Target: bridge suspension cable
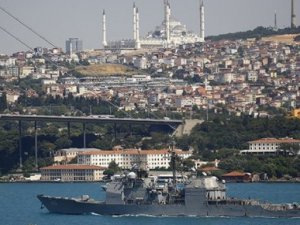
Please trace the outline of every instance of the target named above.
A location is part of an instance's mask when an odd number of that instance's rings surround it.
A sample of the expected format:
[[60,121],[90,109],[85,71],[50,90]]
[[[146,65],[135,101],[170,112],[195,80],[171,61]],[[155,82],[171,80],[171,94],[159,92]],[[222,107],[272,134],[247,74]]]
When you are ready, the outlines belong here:
[[[0,25],[0,29],[7,34],[23,45],[29,49],[29,50],[33,51],[35,50],[26,43],[16,36]],[[43,58],[52,65],[57,66],[59,65],[56,64],[50,59],[44,56],[40,56]]]
[[42,39],[50,45],[55,48],[58,48],[55,45],[43,36],[41,35],[31,27],[26,24],[18,18],[11,13],[9,12],[1,6],[0,5],[0,10],[1,10],[9,16],[18,22],[29,30],[36,35]]

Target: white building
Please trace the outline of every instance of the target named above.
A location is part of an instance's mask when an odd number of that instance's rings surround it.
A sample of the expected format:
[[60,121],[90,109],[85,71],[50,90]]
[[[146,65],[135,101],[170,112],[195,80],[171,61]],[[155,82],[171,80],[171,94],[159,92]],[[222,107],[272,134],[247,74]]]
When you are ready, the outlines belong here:
[[168,0],[164,0],[164,19],[161,25],[156,27],[153,31],[149,32],[147,36],[143,38],[140,38],[140,29],[139,10],[134,3],[133,10],[133,39],[122,40],[118,41],[112,41],[106,42],[106,16],[104,12],[102,22],[103,46],[106,49],[116,50],[125,49],[138,49],[143,48],[143,49],[172,47],[177,46],[183,44],[191,43],[204,42],[205,29],[205,25],[204,6],[203,1],[200,2],[200,35],[194,33],[188,30],[186,26],[172,17],[170,4]]
[[148,67],[148,62],[146,58],[145,57],[141,57],[134,60],[134,67],[141,69],[147,69]]
[[247,76],[247,80],[252,82],[256,82],[258,79],[258,74],[254,71],[252,71],[248,73]]
[[99,149],[91,148],[69,148],[67,149],[61,149],[56,152],[54,156],[54,162],[56,163],[63,162],[67,163],[76,158],[79,153],[84,152],[88,152],[95,151],[93,152],[100,151]]
[[175,106],[178,108],[192,107],[194,105],[194,101],[193,98],[189,97],[184,97],[180,98],[176,98],[175,101]]
[[135,78],[137,82],[146,82],[151,81],[151,76],[149,75],[133,75],[132,77],[134,80]]
[[32,74],[33,73],[35,68],[31,66],[26,66],[22,67],[21,71],[21,75],[24,77],[25,77]]
[[[138,150],[134,149],[132,150],[124,150],[102,151],[97,151],[85,152],[78,154],[77,160],[78,164],[96,165],[97,166],[108,167],[111,161],[115,161],[118,165],[124,169],[131,169],[134,164],[142,162],[147,164],[147,168],[152,169],[159,167],[169,168],[170,159],[171,155],[170,151],[166,149],[164,150]],[[191,156],[193,153],[186,151],[176,150],[176,154],[178,154],[181,158],[185,159]]]
[[276,154],[283,151],[280,147],[283,144],[296,144],[300,145],[300,140],[295,139],[291,138],[279,138],[281,139],[273,138],[264,138],[257,140],[248,142],[249,144],[249,149],[240,151],[241,154],[272,154],[270,155]]
[[67,165],[57,165],[45,167],[41,168],[41,181],[64,181],[68,182],[81,181],[100,181],[103,177],[103,173],[106,168],[97,166],[89,165],[83,165],[69,164]]
[[5,55],[0,55],[0,66],[8,67],[11,66],[15,66],[16,64],[16,59],[14,58],[9,57]]
[[41,84],[43,85],[47,85],[56,84],[56,81],[52,79],[42,79]]
[[12,104],[16,102],[17,102],[18,98],[20,97],[20,93],[18,93],[13,91],[10,91],[6,92],[6,99],[8,104]]

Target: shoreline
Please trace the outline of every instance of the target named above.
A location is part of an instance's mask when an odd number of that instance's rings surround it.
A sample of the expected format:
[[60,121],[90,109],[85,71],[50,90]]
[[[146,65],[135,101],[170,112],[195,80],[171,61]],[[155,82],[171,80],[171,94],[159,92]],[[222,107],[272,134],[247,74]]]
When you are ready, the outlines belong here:
[[[101,180],[99,181],[41,181],[39,180],[35,181],[31,181],[23,180],[21,181],[0,181],[0,185],[2,183],[25,183],[23,184],[31,183],[29,184],[36,183],[51,183],[51,184],[55,183],[59,184],[70,183],[100,183],[105,184],[106,182]],[[230,184],[241,183],[247,184],[260,183],[296,183],[300,183],[300,179],[296,179],[298,180],[272,180],[264,181],[246,182],[225,182]]]
[[54,183],[60,184],[69,183],[106,183],[102,181],[0,181],[0,185],[2,183],[21,183],[25,184],[30,183],[30,184],[35,183],[49,183],[53,184]]

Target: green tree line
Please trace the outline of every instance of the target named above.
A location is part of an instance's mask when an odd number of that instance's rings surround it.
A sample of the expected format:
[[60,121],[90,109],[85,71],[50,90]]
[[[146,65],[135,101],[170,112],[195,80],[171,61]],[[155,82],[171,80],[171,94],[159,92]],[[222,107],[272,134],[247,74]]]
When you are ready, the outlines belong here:
[[294,34],[296,34],[300,33],[300,26],[296,28],[286,28],[275,30],[274,29],[269,27],[264,27],[260,26],[252,30],[251,30],[240,32],[231,33],[218,35],[216,36],[210,36],[206,38],[208,40],[217,41],[225,39],[228,40],[234,40],[252,38],[258,38],[270,36],[275,35]]

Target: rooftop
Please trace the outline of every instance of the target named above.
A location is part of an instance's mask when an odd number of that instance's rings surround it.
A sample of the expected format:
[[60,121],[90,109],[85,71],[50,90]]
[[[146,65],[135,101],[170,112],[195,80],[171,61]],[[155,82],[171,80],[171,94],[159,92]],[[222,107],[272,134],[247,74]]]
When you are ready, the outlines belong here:
[[237,171],[233,171],[229,173],[223,175],[223,177],[243,177],[249,173],[246,173]]
[[103,167],[91,165],[87,165],[73,164],[68,164],[66,165],[55,165],[41,168],[41,170],[104,170],[107,168]]
[[69,148],[67,149],[62,149],[59,151],[70,152],[85,152],[96,151],[100,151],[100,149],[92,148]]
[[[138,155],[142,155],[157,154],[170,154],[170,150],[169,149],[157,150],[145,150],[131,149],[127,149],[125,150],[105,150],[97,151],[83,152],[78,154],[81,155],[109,155],[116,154],[120,155],[121,154]],[[176,154],[187,154],[190,152],[180,150],[176,149],[178,150],[175,150]]]
[[261,138],[263,139],[253,140],[255,141],[251,141],[247,142],[250,144],[261,143],[279,143],[277,144],[284,143],[300,143],[300,140],[299,139],[287,138],[278,138],[280,139],[274,138]]

